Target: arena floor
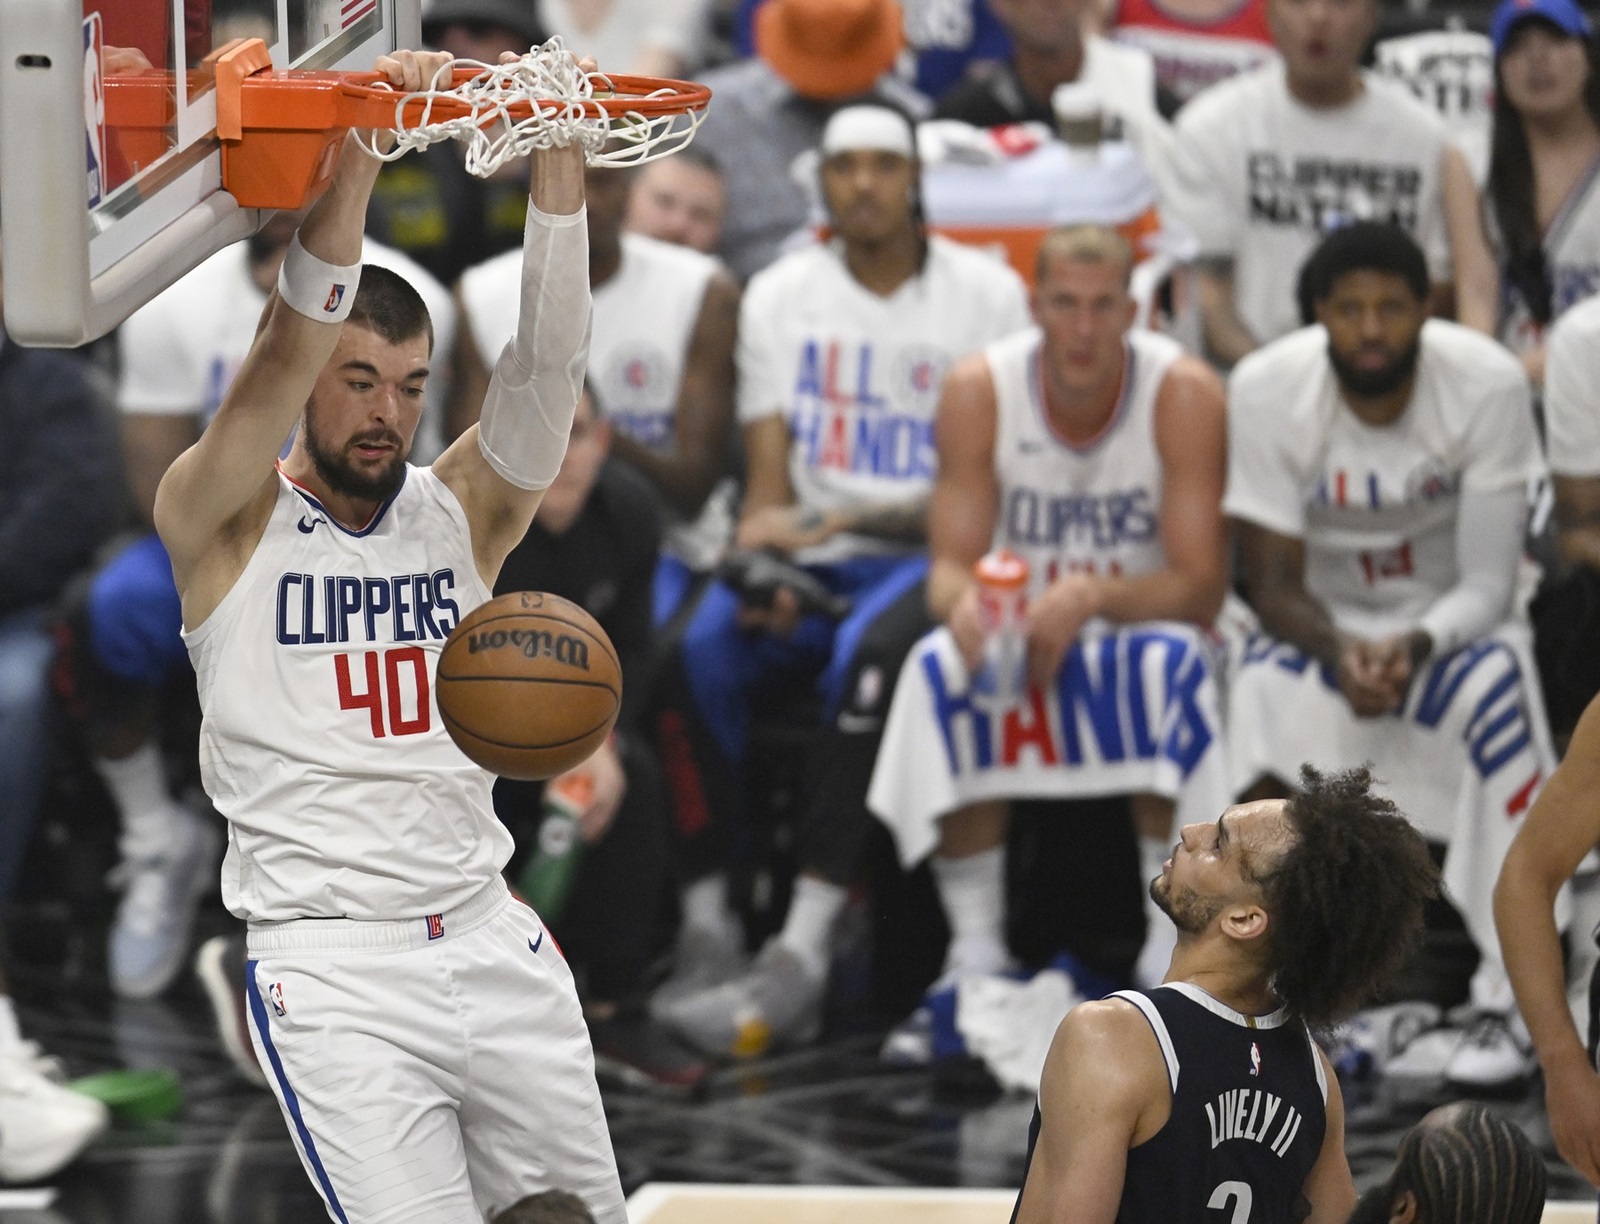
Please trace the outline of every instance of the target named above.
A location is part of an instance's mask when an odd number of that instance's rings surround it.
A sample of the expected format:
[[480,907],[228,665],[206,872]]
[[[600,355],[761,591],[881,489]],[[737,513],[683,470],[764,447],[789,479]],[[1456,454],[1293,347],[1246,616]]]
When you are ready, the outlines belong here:
[[[999,1095],[973,1077],[887,1069],[875,1058],[875,1037],[864,1035],[713,1074],[694,1097],[606,1081],[606,1097],[619,1164],[637,1224],[832,1224],[870,1219],[875,1224],[1001,1224],[1020,1174],[1031,1100]],[[0,1224],[299,1224],[324,1219],[272,1098],[238,1079],[214,1035],[201,989],[186,977],[165,999],[144,1003],[113,1001],[92,973],[76,975],[68,968],[19,972],[13,983],[26,1030],[79,1075],[115,1067],[168,1066],[181,1079],[185,1104],[174,1117],[159,1122],[123,1120],[77,1164],[54,1180],[51,1194],[11,1191],[0,1197]],[[1400,1133],[1446,1095],[1435,1085],[1417,1080],[1348,1084],[1349,1152],[1359,1186],[1383,1177]],[[1500,1103],[1550,1155],[1552,1200],[1595,1200],[1553,1152],[1538,1093]],[[1595,1219],[1593,1205],[1546,1216],[1553,1223]]]

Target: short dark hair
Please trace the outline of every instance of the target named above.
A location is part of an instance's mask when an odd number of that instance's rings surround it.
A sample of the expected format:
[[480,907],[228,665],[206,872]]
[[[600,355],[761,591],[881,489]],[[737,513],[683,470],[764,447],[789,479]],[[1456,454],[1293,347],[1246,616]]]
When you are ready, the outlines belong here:
[[594,1218],[580,1198],[567,1191],[553,1189],[525,1197],[491,1217],[491,1224],[594,1224]]
[[1426,301],[1430,294],[1431,281],[1425,254],[1413,238],[1398,225],[1361,220],[1334,230],[1313,251],[1302,266],[1297,283],[1297,298],[1303,323],[1309,324],[1315,320],[1315,307],[1330,296],[1340,278],[1353,271],[1374,271],[1402,277],[1418,301]]
[[1400,967],[1421,934],[1425,903],[1439,892],[1439,875],[1424,840],[1391,800],[1372,793],[1373,778],[1367,767],[1325,774],[1306,764],[1300,772],[1300,788],[1286,803],[1293,839],[1288,848],[1257,877],[1269,916],[1268,952],[1274,992],[1287,1008],[1314,1031],[1324,1032],[1368,1002]]
[[1390,1199],[1407,1189],[1417,1198],[1417,1224],[1453,1224],[1457,1221],[1492,1221],[1496,1224],[1538,1224],[1543,1214],[1547,1185],[1547,1172],[1541,1155],[1525,1133],[1510,1120],[1477,1102],[1457,1102],[1434,1111],[1401,1138],[1395,1170],[1388,1183]]
[[361,278],[347,322],[367,328],[393,345],[426,334],[431,354],[434,338],[430,314],[422,297],[408,281],[390,269],[369,263],[362,265]]

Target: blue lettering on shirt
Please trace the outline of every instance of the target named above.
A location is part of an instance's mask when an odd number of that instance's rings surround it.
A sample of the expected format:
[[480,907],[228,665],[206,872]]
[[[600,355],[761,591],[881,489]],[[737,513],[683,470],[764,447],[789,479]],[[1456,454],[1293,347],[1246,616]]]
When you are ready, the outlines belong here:
[[308,574],[288,571],[280,576],[276,592],[275,637],[283,646],[309,646],[357,641],[369,643],[443,641],[461,620],[454,594],[454,570],[444,568],[431,574],[408,574],[383,577]]
[[1151,491],[1141,487],[1101,494],[1054,494],[1020,485],[1008,491],[1003,515],[1009,540],[1016,544],[1054,549],[1091,548],[1103,551],[1127,544],[1144,544],[1154,539],[1159,528]]

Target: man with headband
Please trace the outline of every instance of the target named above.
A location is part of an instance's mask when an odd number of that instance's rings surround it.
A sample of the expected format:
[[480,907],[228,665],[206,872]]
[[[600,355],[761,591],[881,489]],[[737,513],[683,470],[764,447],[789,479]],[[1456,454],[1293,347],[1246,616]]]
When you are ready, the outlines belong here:
[[669,983],[653,1002],[656,1015],[699,1048],[718,1054],[758,1055],[774,1042],[802,1040],[816,1033],[826,984],[832,929],[855,876],[870,821],[863,800],[899,661],[925,627],[925,504],[935,472],[934,413],[946,371],[960,358],[1027,324],[1026,299],[1021,280],[997,259],[925,233],[913,123],[902,113],[880,104],[845,107],[830,119],[821,142],[819,185],[828,220],[827,240],[783,258],[750,282],[741,310],[738,407],[745,443],[748,491],[736,539],[740,550],[774,549],[853,604],[840,622],[802,613],[795,591],[780,587],[769,608],[748,607],[729,585],[715,584],[692,613],[668,678],[695,749],[691,773],[710,818],[686,843],[685,922],[710,928],[723,921],[729,825],[741,816],[741,782],[752,692],[779,675],[816,674],[828,728],[807,772],[812,786],[799,828],[800,875],[785,927],[742,977],[686,993],[682,980]]

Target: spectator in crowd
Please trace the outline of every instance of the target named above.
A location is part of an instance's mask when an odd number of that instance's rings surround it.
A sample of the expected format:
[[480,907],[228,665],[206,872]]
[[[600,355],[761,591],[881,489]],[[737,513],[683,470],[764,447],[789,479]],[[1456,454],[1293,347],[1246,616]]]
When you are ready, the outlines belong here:
[[1547,1175],[1543,1158],[1528,1136],[1514,1123],[1480,1103],[1462,1101],[1435,1108],[1401,1138],[1391,1176],[1361,1197],[1348,1224],[1538,1224],[1544,1214]]
[[987,127],[1031,121],[1057,125],[1051,97],[1058,87],[1075,81],[1092,85],[1108,109],[1130,124],[1149,124],[1157,109],[1157,84],[1154,61],[1143,49],[1119,45],[1085,29],[1091,0],[989,0],[1013,43],[1010,56],[989,71],[975,74],[939,98],[935,116]]
[[[118,332],[121,378],[118,393],[128,471],[141,531],[97,570],[77,605],[68,610],[69,657],[81,719],[95,766],[119,812],[122,898],[111,932],[108,961],[113,988],[124,997],[147,997],[164,991],[183,963],[198,897],[215,886],[220,834],[211,818],[173,796],[159,733],[165,691],[175,676],[187,687],[193,674],[181,636],[181,609],[166,553],[151,526],[156,487],[172,461],[196,440],[216,410],[246,355],[300,215],[279,212],[253,237],[216,254],[134,313]],[[422,293],[442,339],[454,335],[454,312],[447,292],[410,259],[368,240],[366,259],[402,272]],[[431,398],[418,449],[424,457],[438,452],[440,398]]]
[[1107,31],[1116,41],[1145,49],[1155,61],[1157,84],[1181,106],[1207,87],[1265,63],[1276,55],[1266,17],[1266,0],[1176,0],[1113,0],[1103,7]]
[[[1000,340],[953,371],[938,408],[938,471],[930,513],[929,611],[945,628],[920,643],[901,676],[868,799],[893,832],[904,864],[928,855],[951,935],[940,985],[1010,967],[1005,931],[1006,842],[1012,807],[1022,802],[1040,819],[1061,819],[1068,800],[1127,794],[1140,845],[1140,879],[1147,885],[1171,852],[1175,796],[1190,814],[1213,813],[1229,802],[1202,629],[1216,617],[1226,589],[1226,541],[1221,511],[1225,463],[1224,391],[1215,373],[1168,338],[1131,328],[1137,307],[1128,290],[1134,258],[1127,240],[1105,226],[1072,226],[1052,232],[1041,248],[1032,302],[1036,327]],[[1002,547],[1028,561],[1027,662],[1033,688],[1013,710],[980,714],[967,679],[979,670],[986,645],[975,562]],[[1173,945],[1175,931],[1150,903],[1140,977],[1159,982]],[[1075,732],[1078,707],[1092,706],[1097,748]],[[1181,752],[1162,730],[1183,723],[1189,740]],[[1072,737],[1058,743],[1050,737],[1053,723]],[[1162,656],[1165,668],[1136,661]],[[1144,891],[1130,872],[1127,889]]]
[[1565,312],[1549,333],[1547,375],[1543,405],[1549,461],[1552,470],[1558,566],[1545,575],[1544,585],[1532,606],[1540,674],[1552,726],[1559,744],[1570,734],[1587,704],[1600,690],[1600,653],[1595,650],[1596,633],[1600,630],[1600,297],[1593,297]]
[[[658,621],[665,621],[684,600],[697,574],[705,574],[721,557],[731,529],[731,484],[711,496],[727,473],[733,414],[734,352],[739,290],[712,256],[623,230],[633,171],[592,166],[586,171],[590,278],[595,300],[587,374],[599,403],[613,425],[612,453],[648,478],[669,525],[654,603]],[[460,331],[451,430],[456,435],[476,421],[491,368],[515,330],[521,256],[520,247],[463,273],[456,292],[467,324]]]
[[590,57],[614,72],[664,77],[686,77],[699,65],[708,39],[712,0],[523,0],[525,7],[531,3],[544,29],[562,37],[567,47],[578,55]]
[[[834,238],[781,259],[751,284],[740,318],[739,409],[745,444],[747,489],[736,539],[740,549],[778,551],[854,605],[841,622],[801,613],[795,590],[781,586],[767,609],[748,606],[727,583],[712,584],[689,617],[675,659],[676,704],[689,721],[701,796],[711,819],[685,845],[686,895],[677,979],[658,991],[652,1011],[693,1045],[712,1053],[758,1055],[770,1042],[802,1041],[816,1034],[830,961],[832,929],[859,869],[869,821],[862,805],[878,729],[900,659],[922,630],[923,522],[934,470],[933,413],[945,373],[954,361],[1026,323],[1024,289],[1016,273],[988,255],[924,232],[913,122],[888,106],[850,106],[833,114],[822,135],[819,179]],[[817,676],[828,725],[806,771],[815,787],[799,830],[801,871],[783,930],[765,946],[747,973],[726,983],[693,989],[739,940],[726,902],[727,843],[742,806],[741,786],[752,692],[784,674]]]
[[1442,120],[1402,88],[1358,67],[1377,20],[1377,0],[1267,0],[1268,18],[1282,59],[1233,77],[1198,96],[1177,118],[1173,206],[1199,239],[1198,286],[1207,354],[1225,366],[1297,327],[1295,279],[1306,257],[1328,231],[1358,219],[1392,222],[1405,228],[1424,247],[1444,305],[1452,285],[1456,318],[1484,334],[1494,334],[1496,315],[1494,266],[1483,236],[1477,192],[1464,156],[1449,140]]
[[755,57],[714,70],[703,77],[715,97],[695,141],[723,167],[727,204],[720,255],[742,283],[777,258],[785,241],[810,222],[812,195],[790,172],[797,157],[816,148],[828,118],[840,106],[875,92],[920,116],[928,109],[925,99],[890,75],[903,44],[901,8],[894,0],[768,0],[755,12]]
[[1569,307],[1600,290],[1600,72],[1596,71],[1591,21],[1573,0],[1503,0],[1494,13],[1491,28],[1496,74],[1490,170],[1486,188],[1490,237],[1499,257],[1502,288],[1499,338],[1520,356],[1533,382],[1543,384],[1545,369],[1544,330]]
[[[903,30],[911,64],[904,55],[896,71],[927,98],[936,100],[970,75],[1008,56],[1011,46],[1005,26],[995,17],[990,0],[905,0]],[[740,0],[735,23],[735,48],[740,55],[752,55],[754,14],[766,0]]]
[[1475,1017],[1445,1070],[1449,1081],[1468,1088],[1506,1086],[1526,1074],[1527,1057],[1494,931],[1490,889],[1520,820],[1555,763],[1525,625],[1513,605],[1531,482],[1543,476],[1526,378],[1514,358],[1495,342],[1463,327],[1427,317],[1429,286],[1425,254],[1396,226],[1359,222],[1327,238],[1305,268],[1306,293],[1320,321],[1254,353],[1234,371],[1229,388],[1229,478],[1225,508],[1235,522],[1244,586],[1259,623],[1230,679],[1228,737],[1235,781],[1259,797],[1284,793],[1305,760],[1335,768],[1367,762],[1425,837],[1446,845],[1443,880],[1483,959],[1470,984]]
[[[1071,105],[1097,104],[1103,137],[1123,139],[1133,149],[1142,168],[1156,183],[1164,206],[1171,195],[1172,132],[1167,118],[1177,105],[1159,89],[1153,59],[1144,48],[1112,41],[1086,28],[1092,0],[993,0],[995,10],[1012,36],[1012,56],[986,73],[978,73],[946,94],[938,103],[935,116],[985,128],[1034,121],[1058,129],[1056,105],[1067,91],[1077,95]],[[1109,179],[1127,180],[1100,160],[1095,171]]]
[[[17,346],[0,330],[0,488],[0,901],[9,897],[32,833],[49,758],[50,670],[55,651],[49,623],[53,600],[113,528],[120,505],[115,435],[107,401],[86,364],[63,354]],[[23,1036],[4,979],[0,977],[0,1182],[29,1181],[50,1175],[73,1159],[110,1121],[105,1105],[59,1086],[48,1074],[49,1061]]]
[[723,222],[727,207],[726,187],[720,164],[698,144],[693,144],[670,156],[656,159],[639,169],[630,194],[625,224],[626,230],[711,255],[715,255],[721,242]]
[[1561,944],[1555,916],[1557,895],[1600,841],[1600,704],[1597,700],[1584,712],[1561,764],[1539,796],[1505,858],[1494,893],[1495,916],[1504,957],[1544,1075],[1546,1105],[1552,1134],[1560,1155],[1591,1184],[1600,1188],[1600,1078],[1595,1053],[1600,1036],[1600,968],[1593,970],[1588,987],[1588,1042],[1578,1033],[1568,1002]]
[[[444,140],[386,165],[375,186],[366,227],[370,236],[409,255],[441,283],[452,286],[466,268],[522,244],[527,194],[523,162],[515,161],[487,180],[466,171],[462,144]],[[503,53],[521,53],[547,39],[545,28],[535,17],[533,0],[429,0],[422,15],[422,36],[427,45],[460,58],[495,64]]]

